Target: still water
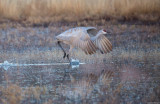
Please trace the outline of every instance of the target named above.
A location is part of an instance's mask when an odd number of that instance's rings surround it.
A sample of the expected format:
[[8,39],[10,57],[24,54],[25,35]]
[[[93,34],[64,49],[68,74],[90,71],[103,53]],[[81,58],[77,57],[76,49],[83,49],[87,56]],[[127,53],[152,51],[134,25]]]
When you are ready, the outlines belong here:
[[[128,103],[126,102],[135,103],[145,103],[155,101],[159,101],[160,80],[159,63],[143,62],[135,62],[129,63],[121,60],[119,63],[118,61],[110,62],[106,61],[97,63],[88,63],[80,65],[78,68],[73,68],[69,65],[62,64],[62,65],[45,65],[16,66],[8,68],[8,70],[0,69],[0,85],[3,90],[1,93],[1,100],[5,100],[9,102],[9,98],[8,96],[12,97],[12,95],[7,94],[9,90],[16,95],[14,96],[20,97],[20,103],[28,104],[28,103],[32,104],[55,103],[69,103],[67,104],[74,103],[72,104],[79,103],[92,103],[96,104],[113,103],[113,104],[118,103]],[[20,92],[16,91],[21,88]],[[11,101],[15,99],[10,98]],[[5,89],[1,86],[6,87]]]

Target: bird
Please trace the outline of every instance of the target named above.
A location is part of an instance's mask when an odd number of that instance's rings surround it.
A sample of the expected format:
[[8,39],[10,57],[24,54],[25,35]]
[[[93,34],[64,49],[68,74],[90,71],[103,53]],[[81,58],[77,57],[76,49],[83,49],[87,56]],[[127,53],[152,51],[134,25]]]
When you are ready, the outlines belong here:
[[[64,53],[64,54],[63,58],[67,57],[67,58],[70,62],[69,56],[71,53],[73,49],[74,48],[78,48],[83,49],[81,50],[85,52],[85,54],[89,55],[87,54],[91,55],[95,53],[99,50],[102,54],[106,54],[110,52],[111,50],[112,52],[112,45],[111,43],[105,35],[105,34],[109,34],[108,33],[105,29],[102,29],[97,32],[97,29],[94,27],[74,27],[76,28],[72,28],[68,30],[67,30],[56,36],[57,43],[60,47]],[[62,46],[61,47],[61,43],[62,43],[66,44],[70,46],[69,52],[66,52]]]

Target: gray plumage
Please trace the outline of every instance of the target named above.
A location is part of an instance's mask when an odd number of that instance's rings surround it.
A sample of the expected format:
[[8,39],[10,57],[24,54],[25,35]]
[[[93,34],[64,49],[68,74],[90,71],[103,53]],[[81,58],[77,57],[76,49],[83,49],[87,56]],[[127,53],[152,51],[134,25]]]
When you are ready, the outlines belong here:
[[[77,28],[72,28],[62,33],[57,36],[56,35],[56,39],[57,39],[59,43],[62,42],[69,45],[70,47],[70,49],[68,55],[69,55],[74,47],[80,48],[87,54],[92,54],[96,53],[97,50],[100,50],[101,53],[110,53],[108,52],[112,51],[112,45],[111,43],[104,34],[107,34],[106,30],[103,29],[98,32],[97,31],[95,27],[75,27]],[[61,48],[63,49],[62,46]],[[64,52],[65,54],[65,51]]]

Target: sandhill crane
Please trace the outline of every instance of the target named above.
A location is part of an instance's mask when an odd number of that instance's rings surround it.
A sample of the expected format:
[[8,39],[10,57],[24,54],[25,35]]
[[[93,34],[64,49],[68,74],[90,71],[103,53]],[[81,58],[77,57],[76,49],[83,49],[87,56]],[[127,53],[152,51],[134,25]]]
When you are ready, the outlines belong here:
[[[98,51],[99,49],[102,54],[106,53],[105,54],[110,52],[111,50],[112,52],[112,45],[110,41],[106,38],[104,34],[107,34],[107,31],[103,29],[98,32],[97,33],[95,36],[91,36],[96,33],[96,28],[94,27],[75,27],[77,28],[72,28],[62,33],[57,36],[56,35],[57,42],[61,49],[63,50],[64,54],[63,58],[65,58],[67,56],[68,61],[69,60],[69,56],[72,51],[72,49],[75,47],[80,48],[87,54],[91,54],[89,55],[96,53],[97,49]],[[69,45],[70,47],[69,52],[66,54],[65,50],[62,47],[60,43],[62,42]]]

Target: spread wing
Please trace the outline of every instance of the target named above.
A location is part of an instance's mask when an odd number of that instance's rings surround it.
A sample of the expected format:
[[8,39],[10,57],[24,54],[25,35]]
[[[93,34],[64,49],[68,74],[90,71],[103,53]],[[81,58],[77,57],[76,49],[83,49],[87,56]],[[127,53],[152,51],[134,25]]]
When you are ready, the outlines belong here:
[[96,48],[97,46],[99,50],[100,50],[102,54],[105,53],[105,54],[110,52],[111,50],[112,52],[112,46],[111,42],[106,38],[108,37],[105,37],[105,36],[101,34],[100,36],[93,40],[92,38],[93,41],[96,46]]
[[97,28],[91,27],[82,27],[80,30],[82,31],[79,31],[79,37],[75,37],[73,41],[73,43],[75,47],[80,48],[87,54],[94,54],[95,53],[97,49],[93,42],[92,42],[88,33],[88,31],[92,31],[96,29]]
[[95,53],[97,49],[96,47],[90,39],[84,40],[80,40],[82,39],[75,41],[74,42],[75,46],[82,49],[86,54],[90,54],[90,55]]
[[87,33],[91,36],[95,36],[97,33],[98,32],[96,28],[94,27],[89,27],[91,28],[87,29]]

